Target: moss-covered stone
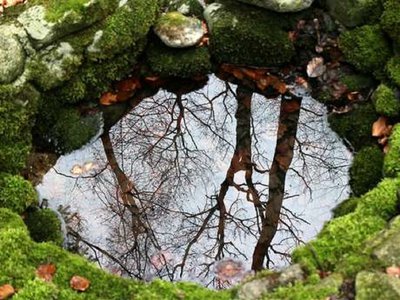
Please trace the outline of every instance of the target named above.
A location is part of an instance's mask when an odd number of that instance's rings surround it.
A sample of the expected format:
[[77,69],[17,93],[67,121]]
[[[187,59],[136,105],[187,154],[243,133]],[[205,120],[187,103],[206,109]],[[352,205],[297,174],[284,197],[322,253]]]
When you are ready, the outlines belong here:
[[349,142],[353,146],[356,151],[367,145],[371,145],[375,143],[375,141],[371,136],[371,127],[378,117],[375,111],[373,104],[369,102],[365,104],[353,107],[353,108],[350,112],[343,114],[333,114],[328,117],[329,123],[331,128],[342,138]]
[[400,2],[396,0],[385,0],[384,3],[384,11],[381,17],[381,24],[383,28],[387,33],[390,37],[398,43],[400,43],[400,21],[399,17],[400,11]]
[[185,78],[190,78],[196,75],[204,75],[211,72],[211,67],[210,55],[206,47],[196,47],[185,49],[174,49],[166,46],[158,41],[154,41],[149,46],[146,53],[148,63],[151,69],[162,77],[167,77],[171,76]]
[[384,159],[384,174],[385,176],[394,177],[398,176],[400,173],[400,124],[398,124],[394,126],[392,133],[389,140],[389,150]]
[[397,99],[394,89],[390,87],[385,84],[381,84],[374,93],[372,98],[373,98],[374,103],[377,113],[390,117],[397,117],[400,112],[400,99]]
[[39,209],[28,213],[25,219],[25,222],[28,228],[30,235],[34,241],[39,242],[53,242],[61,247],[63,241],[63,237],[61,231],[61,223],[58,217],[52,210],[48,209]]
[[279,65],[290,61],[294,54],[294,47],[288,36],[288,33],[282,29],[283,25],[282,18],[271,12],[265,10],[261,10],[250,6],[229,1],[222,1],[211,4],[207,7],[204,14],[210,31],[210,49],[213,56],[219,63],[225,63],[240,64],[254,66],[270,66]]
[[382,14],[383,8],[381,0],[327,0],[326,2],[329,12],[333,16],[338,20],[344,25],[350,27],[358,26],[360,25],[376,23],[379,19],[380,15]]
[[387,66],[387,73],[390,79],[399,87],[400,87],[400,56],[394,56],[388,61]]
[[361,91],[365,89],[369,89],[373,87],[374,85],[374,79],[370,76],[363,74],[353,74],[351,75],[343,75],[340,77],[340,81],[347,86],[347,88],[351,91]]
[[26,230],[26,227],[23,221],[20,216],[16,213],[9,209],[4,207],[0,207],[0,228],[3,230],[14,228],[14,229],[18,228]]
[[345,200],[338,205],[332,210],[333,214],[334,219],[335,218],[346,215],[353,212],[356,209],[358,202],[359,199],[355,197],[352,197]]
[[361,272],[357,275],[356,282],[356,290],[357,300],[367,300],[376,299],[385,300],[400,299],[400,279],[396,278],[383,273],[373,272]]
[[350,169],[350,185],[353,192],[355,196],[359,196],[367,192],[378,184],[382,177],[382,173],[383,161],[384,156],[381,150],[376,146],[362,148],[355,156],[352,165]]
[[0,207],[7,208],[15,212],[20,213],[24,212],[29,206],[37,204],[37,194],[31,184],[19,175],[13,175],[5,173],[0,173]]
[[339,45],[345,56],[346,61],[352,64],[360,71],[367,73],[372,73],[378,77],[382,77],[384,67],[391,56],[391,50],[390,45],[381,29],[379,25],[366,25],[350,31],[343,32],[340,37],[339,41]]
[[203,17],[204,8],[198,0],[167,0],[166,3],[167,1],[166,7],[168,11],[177,11],[185,15],[190,16],[194,16],[198,18],[202,19]]

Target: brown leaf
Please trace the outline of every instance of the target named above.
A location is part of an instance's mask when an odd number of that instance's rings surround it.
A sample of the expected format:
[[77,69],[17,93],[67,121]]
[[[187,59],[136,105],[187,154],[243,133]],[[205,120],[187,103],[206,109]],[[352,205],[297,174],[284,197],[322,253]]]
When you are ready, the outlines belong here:
[[307,73],[308,77],[313,78],[319,77],[320,76],[324,74],[326,70],[326,66],[324,64],[324,59],[321,57],[316,57],[309,61],[309,62],[307,66]]
[[379,137],[387,135],[390,133],[390,128],[387,122],[388,121],[386,117],[381,116],[378,120],[373,123],[372,130],[372,136],[375,137]]
[[128,78],[117,83],[116,86],[117,91],[128,92],[133,91],[137,89],[141,88],[141,84],[139,80],[136,78]]
[[360,93],[356,91],[355,92],[351,92],[347,94],[347,99],[350,101],[354,101],[359,100],[360,97]]
[[10,284],[7,284],[0,286],[0,300],[8,299],[10,297],[15,293],[15,289]]
[[117,102],[117,95],[110,92],[107,92],[103,94],[100,99],[100,104],[103,105],[108,106],[113,104]]
[[38,267],[36,271],[36,275],[40,278],[46,281],[51,281],[56,271],[56,266],[53,264],[43,264]]
[[391,266],[386,268],[386,273],[390,276],[396,277],[399,278],[400,276],[400,267],[396,266]]
[[83,277],[76,275],[71,278],[70,283],[71,288],[77,291],[81,291],[82,292],[86,291],[89,287],[90,285],[90,281],[87,279]]

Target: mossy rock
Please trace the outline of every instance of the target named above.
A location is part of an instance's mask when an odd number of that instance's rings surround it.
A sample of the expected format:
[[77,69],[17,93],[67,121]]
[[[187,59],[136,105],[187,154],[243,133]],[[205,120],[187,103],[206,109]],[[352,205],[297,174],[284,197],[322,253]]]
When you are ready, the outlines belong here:
[[381,272],[360,272],[356,278],[356,290],[357,300],[370,300],[372,299],[387,300],[400,299],[400,281],[397,277],[390,276]]
[[400,99],[396,98],[396,93],[394,89],[382,83],[377,89],[374,93],[372,98],[374,102],[375,108],[377,113],[390,117],[397,117],[400,113]]
[[333,214],[333,218],[335,218],[343,216],[348,214],[354,212],[357,206],[359,199],[355,197],[352,197],[345,200],[339,204],[332,210]]
[[331,114],[328,118],[330,126],[339,136],[349,142],[356,151],[360,150],[364,146],[375,144],[375,140],[372,138],[371,133],[372,124],[375,122],[378,116],[372,103],[368,102],[368,103],[353,107],[353,108],[350,112],[343,114]]
[[13,229],[11,228],[17,229],[17,228],[25,230],[27,230],[26,226],[20,216],[16,213],[9,209],[4,207],[0,207],[0,227],[2,230]]
[[363,148],[355,155],[352,165],[350,169],[350,185],[353,192],[355,196],[359,196],[367,192],[378,184],[381,179],[383,175],[382,169],[383,165],[383,160],[384,156],[382,151],[376,146],[372,146]]
[[343,75],[340,77],[340,81],[347,86],[348,89],[353,92],[356,91],[360,91],[374,87],[375,82],[372,76],[367,75],[363,74],[353,74],[349,75]]
[[19,214],[25,211],[29,206],[33,205],[37,205],[38,201],[36,192],[32,185],[26,180],[22,177],[18,175],[13,175],[5,173],[0,173],[0,207],[7,208]]
[[398,43],[400,43],[400,21],[399,17],[400,13],[400,2],[397,0],[385,0],[384,3],[384,11],[381,17],[381,23],[382,27],[390,37]]
[[210,51],[217,62],[243,65],[258,66],[271,66],[280,65],[289,62],[295,54],[293,43],[289,39],[288,32],[281,28],[284,26],[283,17],[279,18],[278,14],[250,6],[229,1],[221,1],[221,3],[216,2],[206,7],[204,15],[210,30]]
[[390,79],[399,87],[400,87],[400,56],[393,56],[388,62],[386,67],[387,73]]
[[198,0],[166,0],[166,4],[168,12],[169,11],[177,11],[187,16],[194,16],[201,19],[203,18],[204,7],[202,5]]
[[50,209],[38,209],[27,213],[25,220],[25,222],[28,228],[30,235],[34,241],[39,242],[53,242],[58,245],[61,246],[63,242],[63,238],[61,230],[61,222],[58,217],[57,214]]
[[367,25],[348,31],[344,32],[340,35],[339,42],[339,48],[343,51],[346,61],[355,66],[359,71],[367,73],[373,73],[377,78],[381,78],[383,75],[383,70],[392,53],[390,45],[379,25]]
[[381,0],[327,0],[326,4],[331,15],[344,25],[348,27],[353,27],[362,25],[367,24],[372,24],[378,22],[383,10]]
[[400,124],[398,124],[394,126],[392,133],[389,139],[389,150],[384,159],[384,175],[390,177],[395,177],[400,175]]
[[167,77],[174,76],[172,77],[190,78],[197,75],[205,75],[211,72],[211,66],[210,55],[207,47],[195,47],[184,49],[176,49],[168,47],[161,43],[160,41],[156,40],[149,45],[146,51],[147,61],[151,69],[159,75],[163,77]]

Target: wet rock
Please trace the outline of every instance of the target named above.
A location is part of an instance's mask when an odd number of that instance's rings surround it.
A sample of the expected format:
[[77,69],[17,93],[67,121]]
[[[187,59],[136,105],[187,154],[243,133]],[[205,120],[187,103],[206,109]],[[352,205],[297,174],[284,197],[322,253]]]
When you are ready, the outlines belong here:
[[400,279],[383,273],[367,272],[364,271],[359,273],[356,278],[356,300],[367,300],[374,299],[387,300],[400,299]]
[[158,37],[162,40],[164,44],[170,47],[175,48],[184,48],[189,47],[195,45],[200,41],[204,34],[201,21],[197,18],[187,17],[182,14],[178,12],[170,12],[161,16],[154,27],[154,31]]
[[400,265],[400,217],[396,217],[391,223],[390,228],[381,233],[374,241],[374,249],[373,253],[384,266]]
[[25,60],[25,56],[22,45],[15,36],[0,35],[0,83],[10,83],[16,79],[20,75],[21,75],[24,69]]
[[250,4],[269,9],[274,11],[281,12],[295,12],[300,11],[306,9],[311,6],[314,0],[239,0],[239,1]]
[[264,278],[256,279],[248,282],[242,285],[238,292],[238,299],[245,300],[259,299],[264,294],[274,289],[279,286],[284,286],[294,282],[304,280],[304,273],[299,264],[289,266],[280,273],[272,273],[266,274]]
[[204,9],[200,2],[197,0],[170,0],[168,3],[167,8],[168,6],[168,11],[177,11],[187,16],[195,16],[199,18],[202,18]]

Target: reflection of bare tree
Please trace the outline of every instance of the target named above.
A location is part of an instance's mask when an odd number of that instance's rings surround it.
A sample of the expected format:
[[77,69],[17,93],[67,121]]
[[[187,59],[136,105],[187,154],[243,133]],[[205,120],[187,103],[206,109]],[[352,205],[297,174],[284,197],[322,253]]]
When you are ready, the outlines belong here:
[[[328,143],[316,143],[317,136],[306,136],[304,128],[318,130],[307,120],[299,123],[299,113],[315,114],[302,104],[301,98],[287,94],[280,100],[267,101],[241,85],[235,93],[229,83],[223,83],[217,92],[209,93],[208,88],[189,94],[173,94],[162,92],[151,98],[144,99],[122,120],[101,138],[106,160],[109,168],[90,180],[98,198],[108,210],[105,221],[113,228],[113,235],[108,237],[109,245],[105,249],[84,239],[82,242],[109,263],[118,266],[125,275],[140,278],[157,276],[174,280],[180,277],[188,278],[192,272],[207,279],[207,283],[213,282],[210,273],[216,260],[229,257],[247,260],[251,255],[241,244],[241,240],[255,244],[252,269],[259,270],[271,262],[270,252],[286,256],[287,252],[276,249],[289,238],[301,243],[301,238],[296,230],[296,223],[304,221],[284,203],[296,195],[288,195],[284,185],[288,176],[298,176],[308,189],[315,168],[323,165],[325,171],[336,177],[344,161],[339,158],[329,161],[326,157]],[[273,108],[279,112],[275,153],[272,157],[265,148],[262,134],[272,129],[265,129],[266,119]],[[207,179],[216,171],[215,162],[230,157],[229,164],[223,167],[225,173],[218,187]],[[284,233],[280,240],[273,240],[277,231]],[[235,143],[231,142],[233,135],[236,139]],[[231,125],[236,119],[236,128]]]

